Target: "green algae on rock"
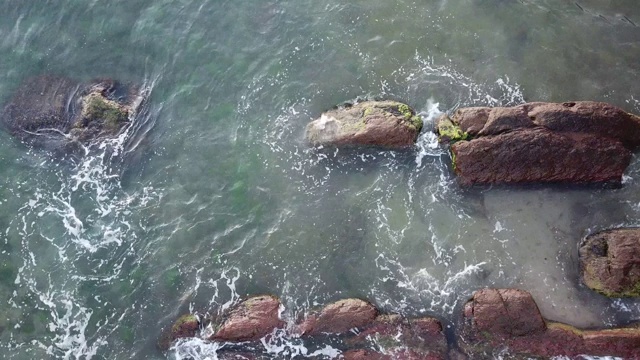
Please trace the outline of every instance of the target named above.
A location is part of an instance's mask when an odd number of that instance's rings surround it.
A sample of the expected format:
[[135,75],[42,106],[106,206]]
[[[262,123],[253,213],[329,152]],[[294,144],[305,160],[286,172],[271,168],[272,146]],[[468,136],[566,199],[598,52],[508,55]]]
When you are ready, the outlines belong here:
[[46,147],[53,149],[67,150],[72,142],[86,143],[97,139],[116,136],[137,112],[143,101],[146,94],[138,86],[120,83],[109,79],[100,79],[85,83],[58,76],[45,75],[28,79],[19,87],[3,110],[1,116],[4,126],[13,136],[30,145]]
[[413,146],[423,125],[421,117],[411,108],[406,104],[394,101],[365,101],[348,106],[340,107],[322,114],[320,118],[313,121],[306,126],[306,138],[312,145],[317,146],[329,145],[334,146],[346,146],[353,145],[376,146],[394,149],[405,148]]

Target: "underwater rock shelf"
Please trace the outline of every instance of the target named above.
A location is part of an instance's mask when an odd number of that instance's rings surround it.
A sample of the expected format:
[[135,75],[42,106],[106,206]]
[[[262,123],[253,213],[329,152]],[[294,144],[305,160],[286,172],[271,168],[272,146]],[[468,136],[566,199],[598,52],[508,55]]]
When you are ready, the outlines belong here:
[[46,75],[28,79],[16,91],[3,110],[1,117],[4,127],[14,136],[26,144],[55,150],[70,151],[78,144],[86,144],[94,140],[115,136],[128,125],[139,109],[146,95],[138,86],[120,83],[109,79],[100,79],[85,83],[58,76]]
[[628,359],[640,358],[640,327],[619,328],[599,330],[581,330],[566,324],[548,321],[542,317],[534,300],[528,292],[516,289],[483,289],[475,292],[464,308],[456,336],[459,348],[449,347],[440,320],[430,317],[408,319],[392,314],[383,314],[371,304],[359,299],[344,299],[313,311],[293,323],[287,324],[280,316],[284,309],[279,300],[272,296],[260,296],[249,298],[218,319],[202,319],[194,315],[188,314],[181,317],[164,332],[158,344],[162,350],[167,350],[177,339],[196,337],[229,344],[247,345],[241,350],[224,350],[221,358],[233,358],[237,355],[247,359],[263,359],[258,342],[274,337],[277,330],[281,335],[311,340],[327,338],[340,339],[342,359],[408,359],[491,359],[496,350],[507,348],[510,355],[539,358],[551,358],[557,356],[573,357],[582,354],[598,356],[616,356]]
[[542,183],[620,183],[624,172],[630,162],[633,150],[640,144],[640,118],[606,103],[585,101],[558,103],[529,103],[513,107],[476,107],[459,109],[450,117],[446,115],[438,119],[437,130],[441,142],[451,144],[451,154],[454,170],[461,185],[488,184]]

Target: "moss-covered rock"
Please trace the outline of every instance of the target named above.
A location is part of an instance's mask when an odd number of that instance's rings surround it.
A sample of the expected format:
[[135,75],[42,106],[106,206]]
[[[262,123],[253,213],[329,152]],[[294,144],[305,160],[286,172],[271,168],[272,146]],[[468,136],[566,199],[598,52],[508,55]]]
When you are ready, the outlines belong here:
[[335,146],[361,145],[368,146],[376,146],[395,149],[409,147],[414,144],[423,126],[422,119],[406,104],[394,101],[366,101],[342,107],[323,113],[321,117],[308,124],[306,131],[306,138],[314,146],[330,145]]
[[13,135],[27,144],[65,151],[74,148],[68,145],[77,141],[84,143],[118,134],[121,129],[128,124],[142,103],[145,95],[139,87],[106,79],[95,80],[88,83],[82,83],[66,78],[46,75],[28,79],[16,91],[3,110],[0,116],[5,128]]
[[439,141],[443,143],[454,143],[458,141],[470,139],[470,135],[466,132],[461,129],[459,125],[454,124],[448,116],[444,115],[437,121],[436,131],[439,137]]

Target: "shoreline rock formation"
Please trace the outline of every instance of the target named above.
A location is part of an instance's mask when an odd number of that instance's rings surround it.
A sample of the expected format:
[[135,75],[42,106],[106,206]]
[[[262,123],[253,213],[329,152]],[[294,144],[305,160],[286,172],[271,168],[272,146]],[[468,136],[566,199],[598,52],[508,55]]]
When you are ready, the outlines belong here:
[[116,136],[122,129],[130,123],[130,119],[136,114],[144,99],[144,95],[139,87],[120,83],[109,79],[100,79],[85,83],[58,76],[45,75],[28,79],[17,89],[2,111],[1,118],[3,124],[10,134],[29,145],[54,149],[64,148],[72,142],[86,143],[99,138]]
[[640,297],[640,228],[619,228],[600,232],[586,237],[582,243],[579,250],[582,278],[585,285],[600,294],[610,297]]
[[513,107],[476,107],[459,109],[450,117],[445,115],[438,120],[436,130],[442,143],[450,143],[454,170],[461,184],[467,186],[477,184],[556,183],[620,183],[624,172],[631,160],[631,151],[640,145],[640,117],[605,103],[584,101],[560,103],[528,103]]
[[417,115],[415,111],[407,105],[396,101],[365,101],[351,105],[351,104],[325,112],[317,119],[308,124],[306,128],[306,140],[314,146],[350,146],[354,145],[375,146],[391,149],[400,149],[410,147],[414,145],[423,125],[421,117]]
[[[277,330],[282,331],[290,336],[316,341],[328,338],[339,339],[344,346],[342,355],[344,359],[420,359],[443,360],[447,358],[448,346],[442,325],[438,319],[428,317],[413,319],[407,319],[397,315],[380,314],[379,310],[368,302],[358,299],[343,299],[313,311],[298,320],[296,324],[288,327],[280,316],[284,308],[275,296],[263,295],[249,298],[236,306],[220,320],[216,319],[207,325],[200,323],[194,315],[183,315],[161,335],[157,346],[162,350],[168,350],[172,343],[181,338],[198,336],[198,330],[208,329],[213,335],[203,335],[207,340],[241,344],[251,344],[267,338]],[[228,350],[226,356],[233,356],[233,351]],[[261,357],[258,351],[256,358]]]
[[475,292],[472,298],[465,304],[458,336],[458,344],[467,355],[474,359],[492,359],[496,349],[506,349],[511,356],[542,358],[551,358],[557,356],[575,357],[581,355],[604,356],[615,356],[627,359],[636,359],[640,357],[640,328],[622,328],[599,330],[581,330],[566,324],[548,321],[543,319],[530,293],[515,289],[485,289]]
[[477,290],[465,305],[455,332],[457,346],[448,342],[441,322],[434,317],[407,318],[394,314],[383,314],[372,304],[360,299],[343,299],[307,313],[294,324],[287,324],[280,316],[285,309],[276,297],[266,295],[253,297],[240,303],[219,320],[212,320],[208,326],[193,315],[183,315],[161,337],[158,345],[161,350],[167,350],[174,341],[186,337],[202,336],[205,340],[225,342],[223,359],[238,356],[259,359],[265,355],[260,349],[259,341],[269,342],[271,336],[277,334],[307,340],[315,344],[327,340],[336,345],[342,359],[353,360],[368,359],[391,360],[397,359],[414,360],[432,360],[493,359],[497,352],[517,358],[548,359],[559,356],[575,357],[581,355],[604,356],[614,356],[631,359],[640,358],[640,327],[617,328],[597,330],[582,330],[569,325],[544,319],[530,293],[516,289],[486,289]]

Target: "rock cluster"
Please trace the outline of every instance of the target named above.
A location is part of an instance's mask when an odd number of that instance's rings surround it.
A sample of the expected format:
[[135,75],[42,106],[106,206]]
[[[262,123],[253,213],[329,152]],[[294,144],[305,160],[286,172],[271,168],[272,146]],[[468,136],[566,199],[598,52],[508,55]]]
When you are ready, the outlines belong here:
[[631,159],[631,151],[640,144],[640,118],[606,103],[585,101],[560,103],[529,103],[513,107],[476,107],[459,109],[450,117],[445,115],[438,120],[437,129],[442,142],[451,143],[451,151],[454,169],[462,185],[486,184],[541,183],[619,183]]
[[139,87],[120,83],[109,79],[100,79],[85,84],[63,77],[45,75],[29,79],[19,87],[4,108],[0,117],[4,126],[13,136],[30,145],[64,149],[71,142],[86,143],[96,139],[117,135],[130,121],[137,111],[143,100],[144,96]]
[[[614,356],[630,359],[640,358],[640,327],[636,327],[596,330],[580,330],[569,325],[545,320],[529,292],[516,289],[483,289],[474,293],[473,297],[466,303],[456,333],[459,349],[450,348],[439,320],[429,317],[408,319],[392,314],[383,314],[371,304],[359,299],[343,299],[308,314],[289,327],[280,317],[283,307],[279,300],[272,296],[257,296],[240,303],[219,321],[208,324],[214,334],[206,337],[210,340],[224,342],[230,346],[221,358],[262,359],[259,346],[234,347],[233,343],[250,343],[269,338],[277,329],[291,336],[318,342],[328,338],[340,340],[341,359],[353,360],[366,359],[392,360],[493,359],[496,351],[506,352],[515,358],[551,358],[561,356],[575,357],[582,354],[598,356]],[[159,345],[164,350],[168,349],[171,343],[179,338],[198,336],[204,325],[194,315],[187,315],[179,318],[160,340]]]
[[[287,332],[291,336],[312,339],[330,336],[341,338],[345,345],[343,357],[347,359],[445,359],[448,347],[441,323],[437,319],[431,318],[405,319],[400,316],[380,314],[379,310],[368,302],[358,299],[344,299],[327,305],[304,316],[295,324],[288,328],[280,316],[284,308],[276,297],[263,295],[250,298],[240,303],[219,321],[213,321],[209,326],[213,334],[208,336],[208,340],[231,343],[254,342],[269,336],[277,329]],[[157,345],[165,351],[176,339],[198,336],[197,331],[192,331],[194,326],[204,329],[204,324],[196,323],[194,315],[186,315],[179,318],[176,323],[164,332]],[[372,349],[371,341],[384,346],[383,351]],[[234,358],[232,353],[226,353],[227,358]]]
[[414,145],[423,125],[422,120],[408,105],[393,101],[366,101],[341,107],[324,113],[317,119],[308,124],[306,128],[306,138],[313,146],[345,146],[354,145],[375,146],[393,149],[407,148]]

